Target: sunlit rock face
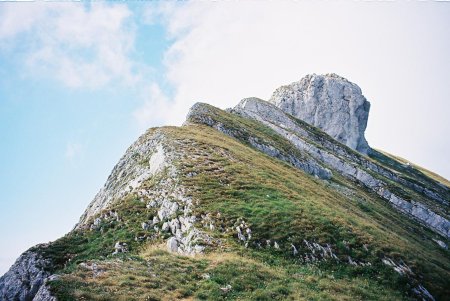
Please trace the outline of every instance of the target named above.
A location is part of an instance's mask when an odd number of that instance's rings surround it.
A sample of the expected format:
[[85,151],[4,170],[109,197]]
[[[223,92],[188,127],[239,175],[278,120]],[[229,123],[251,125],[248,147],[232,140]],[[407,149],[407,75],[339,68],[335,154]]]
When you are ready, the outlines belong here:
[[279,88],[274,92],[270,100],[273,103],[283,111],[321,129],[340,142],[361,153],[366,154],[371,150],[364,136],[364,132],[366,128],[369,114],[370,104],[362,94],[361,89],[355,84],[335,74],[319,75],[312,74],[306,76],[299,81]]

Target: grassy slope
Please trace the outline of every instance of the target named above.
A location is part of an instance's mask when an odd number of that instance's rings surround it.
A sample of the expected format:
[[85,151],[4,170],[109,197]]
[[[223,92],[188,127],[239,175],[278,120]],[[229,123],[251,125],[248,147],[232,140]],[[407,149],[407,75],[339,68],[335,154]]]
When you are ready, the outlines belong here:
[[[188,179],[197,190],[194,196],[200,198],[207,211],[218,211],[226,215],[229,221],[242,217],[253,226],[256,239],[277,239],[282,246],[292,242],[297,245],[299,240],[305,239],[334,244],[344,258],[347,254],[356,259],[374,261],[384,255],[401,258],[426,275],[428,287],[434,287],[434,293],[449,287],[449,283],[440,277],[448,278],[450,265],[448,252],[439,249],[434,242],[426,238],[435,235],[396,212],[382,200],[360,188],[351,200],[329,189],[321,182],[276,160],[242,147],[238,142],[231,143],[227,137],[220,143],[215,133],[209,137],[205,136],[196,139],[204,139],[205,150],[215,144],[233,153],[229,157],[241,158],[236,162],[224,159],[219,150],[213,151],[210,155],[216,154],[216,158],[191,163],[194,169],[204,168],[198,177]],[[341,244],[344,240],[350,243],[350,251]],[[370,252],[363,252],[362,244],[368,244]],[[197,131],[203,135],[208,132],[206,128]],[[341,178],[341,184],[352,186]]]
[[[256,121],[225,112],[213,106],[206,104],[201,104],[202,109],[200,114],[195,114],[190,117],[191,122],[202,124],[205,117],[219,123],[228,130],[243,143],[249,145],[249,137],[256,138],[260,141],[264,141],[286,154],[292,154],[300,158],[308,155],[298,150],[271,129]],[[445,200],[450,200],[450,188],[442,185],[415,168],[407,168],[402,164],[379,152],[374,151],[368,159],[383,166],[394,173],[399,177],[410,182],[426,188],[433,192],[438,192]],[[391,180],[368,169],[361,166],[359,166],[374,177],[379,179],[387,184],[388,189],[406,200],[414,200],[422,203],[435,212],[449,219],[449,206],[435,201],[425,194],[417,191],[411,188]],[[323,148],[313,140],[319,140],[326,143],[339,145],[357,160],[362,155],[342,144],[336,141],[327,134],[319,129],[312,126],[303,121],[288,115],[287,116],[300,127],[304,129],[314,139],[306,139],[300,135],[300,138],[319,148]],[[342,160],[354,163],[348,159],[341,157]],[[298,135],[294,132],[291,132],[292,135]]]
[[[166,253],[157,247],[164,239],[160,237],[150,242],[137,243],[133,238],[141,232],[139,215],[154,215],[132,195],[114,207],[124,219],[123,223],[112,222],[103,226],[103,234],[98,231],[71,233],[43,251],[60,263],[58,273],[68,273],[52,284],[52,288],[61,300],[150,300],[196,299],[287,300],[395,300],[408,299],[406,280],[379,262],[384,255],[397,259],[402,258],[421,276],[426,287],[442,300],[450,294],[449,270],[450,264],[448,251],[441,250],[429,239],[433,234],[395,212],[377,197],[339,177],[340,184],[354,188],[354,197],[348,198],[328,188],[326,184],[295,169],[282,162],[264,155],[237,141],[207,127],[195,125],[181,128],[165,128],[166,133],[179,142],[186,156],[179,164],[184,174],[195,172],[195,177],[182,177],[183,183],[188,186],[194,199],[199,200],[198,215],[208,212],[221,212],[221,218],[215,222],[226,229],[233,227],[237,219],[242,218],[252,227],[254,241],[277,240],[281,250],[259,248],[252,244],[247,249],[237,242],[234,231],[213,231],[212,234],[223,241],[222,249],[212,249],[207,255],[190,258]],[[372,267],[357,267],[329,262],[314,264],[301,264],[291,254],[289,246],[293,243],[300,248],[302,239],[331,244],[343,262],[348,254],[356,260],[373,262]],[[113,245],[118,239],[130,243],[130,254],[111,257]],[[99,277],[92,277],[92,271],[81,268],[77,263],[85,261],[95,262],[106,271]],[[229,283],[233,288],[228,294],[220,289]],[[361,248],[365,243],[369,246],[369,252]],[[206,280],[202,274],[207,274],[211,277]]]
[[[207,104],[202,104],[204,112],[202,112],[202,119],[205,115],[213,120],[221,124],[243,143],[249,145],[249,137],[256,137],[261,141],[265,141],[276,148],[283,151],[288,154],[293,154],[298,157],[306,156],[304,153],[299,151],[284,139],[269,128],[255,121],[240,117],[226,112]],[[438,192],[443,199],[450,200],[450,188],[442,185],[418,170],[413,168],[407,168],[402,164],[386,156],[379,152],[375,151],[368,157],[364,157],[375,163],[380,164],[397,175],[400,178],[407,181],[428,189],[432,192]],[[444,217],[449,218],[449,208],[448,204],[443,204],[432,199],[422,192],[419,192],[413,189],[395,181],[391,180],[360,165],[360,168],[364,170],[376,178],[386,183],[388,189],[406,200],[414,200],[423,203],[436,213]],[[299,126],[305,130],[312,139],[308,139],[301,136],[298,136],[320,149],[323,147],[314,141],[318,140],[326,143],[339,145],[343,148],[356,160],[363,157],[361,154],[336,141],[321,130],[291,116],[287,115]],[[191,119],[195,123],[204,123],[195,114]],[[347,158],[341,156],[340,159],[346,161],[351,164],[355,162]],[[299,135],[295,132],[291,131],[291,135]]]

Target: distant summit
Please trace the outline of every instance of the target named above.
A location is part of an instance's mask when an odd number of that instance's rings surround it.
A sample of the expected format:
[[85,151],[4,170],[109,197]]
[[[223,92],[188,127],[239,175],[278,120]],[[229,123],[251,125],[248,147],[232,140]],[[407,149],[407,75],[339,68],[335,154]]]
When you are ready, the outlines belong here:
[[338,75],[333,74],[319,75],[314,74],[306,76],[299,81],[279,88],[275,91],[269,101],[273,103],[283,111],[312,125],[321,129],[335,139],[349,147],[366,155],[370,149],[364,135],[367,124],[370,107],[370,104],[362,94],[361,90],[357,85]]

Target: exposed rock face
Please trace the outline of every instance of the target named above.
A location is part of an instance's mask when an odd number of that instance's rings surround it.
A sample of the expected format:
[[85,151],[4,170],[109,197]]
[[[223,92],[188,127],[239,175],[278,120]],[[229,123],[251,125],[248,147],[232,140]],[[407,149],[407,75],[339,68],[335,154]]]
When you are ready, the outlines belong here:
[[[52,300],[48,290],[44,289],[46,279],[50,276],[49,272],[44,269],[50,265],[49,261],[42,258],[37,252],[31,251],[26,251],[19,257],[7,273],[0,278],[0,300],[5,301],[23,301]],[[43,299],[43,295],[47,295],[48,299]]]
[[47,285],[45,284],[43,285],[42,285],[32,301],[57,301],[56,297],[52,296],[50,291],[49,290]]
[[283,111],[321,129],[334,138],[345,145],[366,155],[370,149],[364,135],[367,124],[370,104],[362,94],[360,88],[355,84],[335,74],[319,75],[312,74],[306,76],[299,81],[279,88],[274,92],[270,100],[273,103]]

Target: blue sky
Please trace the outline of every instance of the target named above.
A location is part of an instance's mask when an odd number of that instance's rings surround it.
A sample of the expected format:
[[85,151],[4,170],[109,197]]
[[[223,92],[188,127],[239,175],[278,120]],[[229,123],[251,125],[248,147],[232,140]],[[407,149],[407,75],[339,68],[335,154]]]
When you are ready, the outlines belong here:
[[87,205],[101,187],[115,164],[130,144],[148,127],[168,124],[180,125],[189,107],[196,101],[208,102],[223,108],[232,106],[244,97],[255,96],[267,99],[278,86],[298,80],[306,74],[335,72],[358,84],[372,105],[366,137],[370,145],[407,158],[449,178],[450,172],[447,156],[450,151],[449,130],[450,54],[450,3],[429,1],[384,3],[376,2],[224,2],[103,2],[81,3],[39,2],[32,3],[0,3],[0,164],[0,238],[3,244],[0,259],[1,275],[23,251],[37,243],[50,241],[70,231]]

